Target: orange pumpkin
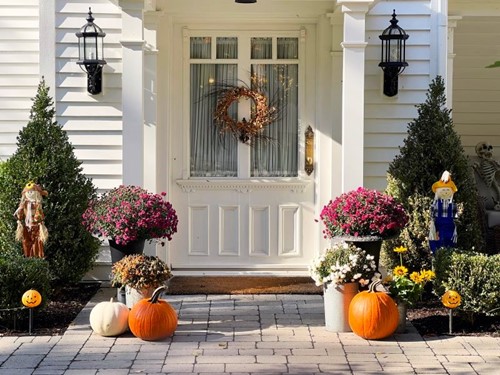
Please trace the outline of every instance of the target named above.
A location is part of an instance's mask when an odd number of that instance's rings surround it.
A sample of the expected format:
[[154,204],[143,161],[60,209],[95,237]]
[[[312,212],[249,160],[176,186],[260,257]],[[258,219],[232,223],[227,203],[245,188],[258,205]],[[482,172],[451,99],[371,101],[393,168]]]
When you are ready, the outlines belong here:
[[161,286],[154,291],[150,299],[145,298],[135,304],[130,311],[128,321],[130,330],[133,335],[144,340],[151,341],[160,340],[172,335],[177,327],[178,321],[177,313],[167,301],[158,299],[165,286]]
[[31,289],[24,293],[22,297],[22,301],[23,305],[29,308],[33,308],[38,306],[42,303],[42,299],[41,295],[37,290]]
[[361,292],[354,296],[349,307],[349,324],[353,332],[359,336],[368,339],[381,339],[389,336],[394,333],[397,328],[399,318],[397,306],[393,299],[386,292],[378,292],[374,289],[381,281],[376,281],[370,285],[369,290]]

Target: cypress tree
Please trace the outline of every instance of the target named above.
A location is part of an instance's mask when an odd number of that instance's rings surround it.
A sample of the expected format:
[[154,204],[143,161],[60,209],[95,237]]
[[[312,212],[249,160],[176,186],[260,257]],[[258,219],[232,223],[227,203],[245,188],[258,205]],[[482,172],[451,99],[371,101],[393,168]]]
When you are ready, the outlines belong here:
[[[99,248],[99,241],[86,231],[81,223],[82,215],[90,199],[95,196],[96,190],[91,180],[82,173],[81,163],[74,154],[74,149],[62,127],[54,120],[55,112],[52,99],[49,95],[49,89],[42,78],[31,109],[29,122],[20,132],[17,138],[17,150],[3,165],[0,181],[0,218],[5,224],[0,230],[9,231],[0,238],[8,238],[13,242],[16,223],[13,214],[19,204],[22,190],[28,181],[33,181],[42,185],[43,189],[48,190],[48,196],[43,199],[43,209],[45,216],[45,224],[48,230],[49,238],[45,245],[45,257],[49,264],[50,270],[56,281],[67,283],[78,282],[86,272],[92,268]],[[8,243],[2,247],[9,248]]]
[[[388,170],[388,193],[394,196],[403,203],[410,216],[410,221],[407,227],[396,241],[409,249],[406,262],[413,270],[431,266],[431,258],[428,242],[428,237],[430,218],[430,207],[434,194],[431,189],[433,183],[439,180],[445,169],[449,171],[458,189],[453,198],[454,202],[458,204],[460,213],[456,222],[458,237],[457,247],[465,250],[480,249],[484,246],[478,221],[477,208],[477,193],[473,176],[459,136],[455,131],[451,115],[451,110],[446,107],[445,86],[442,78],[438,76],[431,82],[425,103],[417,105],[418,117],[408,124],[408,135],[400,149],[400,154],[395,157]],[[386,252],[394,265],[398,261],[389,247]]]

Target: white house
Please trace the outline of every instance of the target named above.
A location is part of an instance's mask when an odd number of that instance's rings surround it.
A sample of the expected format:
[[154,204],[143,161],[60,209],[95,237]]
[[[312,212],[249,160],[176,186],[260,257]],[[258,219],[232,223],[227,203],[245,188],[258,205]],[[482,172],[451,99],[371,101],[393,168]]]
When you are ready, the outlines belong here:
[[[312,257],[325,247],[321,224],[316,222],[323,205],[338,194],[360,186],[379,189],[386,188],[386,171],[406,136],[407,123],[417,116],[415,105],[424,102],[430,81],[440,74],[446,81],[448,101],[467,153],[473,155],[476,143],[486,138],[493,146],[500,146],[500,70],[484,68],[500,58],[500,3],[496,0],[262,0],[249,5],[223,0],[0,0],[0,158],[5,159],[15,151],[17,133],[26,123],[39,80],[43,75],[55,100],[58,122],[64,126],[86,173],[102,191],[123,184],[141,185],[154,192],[165,191],[179,214],[179,231],[166,248],[149,249],[164,257],[178,273],[237,272],[297,273],[305,271]],[[251,76],[263,80],[271,99],[280,99],[283,82],[287,82],[287,102],[278,104],[280,126],[270,125],[272,141],[253,147],[227,134],[223,142],[211,122],[216,104],[208,89],[226,82],[250,85]],[[90,6],[97,25],[105,31],[103,91],[96,95],[87,94],[86,75],[78,66],[78,41],[75,35],[84,24]],[[406,68],[399,78],[399,93],[394,97],[383,95],[380,34],[388,26],[394,9],[406,34]],[[236,111],[226,114],[237,121],[251,118],[250,100],[240,100]],[[314,155],[305,154],[305,133],[309,125],[314,133]],[[306,155],[313,162],[314,170],[310,175],[304,170]]]

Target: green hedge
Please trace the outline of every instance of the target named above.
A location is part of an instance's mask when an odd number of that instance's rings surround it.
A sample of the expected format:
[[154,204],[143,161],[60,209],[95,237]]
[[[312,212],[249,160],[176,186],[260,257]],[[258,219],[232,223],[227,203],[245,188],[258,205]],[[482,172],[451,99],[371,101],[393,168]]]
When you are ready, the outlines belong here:
[[4,254],[0,254],[0,309],[18,307],[22,306],[21,298],[25,291],[32,289],[36,289],[42,296],[42,304],[47,301],[50,296],[50,290],[51,276],[48,263],[46,260],[39,258],[26,258],[20,255]]
[[461,295],[462,299],[460,309],[470,314],[500,315],[500,254],[488,256],[484,254],[467,252],[454,249],[442,249],[437,252],[435,264],[436,278],[435,284],[436,292],[440,297],[446,290],[455,290]]

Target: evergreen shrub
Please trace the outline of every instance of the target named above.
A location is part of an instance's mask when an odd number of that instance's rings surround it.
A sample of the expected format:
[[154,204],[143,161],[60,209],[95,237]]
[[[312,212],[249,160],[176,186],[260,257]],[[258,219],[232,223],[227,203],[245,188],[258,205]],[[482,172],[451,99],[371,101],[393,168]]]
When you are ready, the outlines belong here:
[[500,315],[500,254],[488,256],[489,255],[479,253],[454,249],[441,249],[437,251],[435,266],[436,275],[435,288],[436,295],[441,296],[447,290],[455,290],[460,294],[462,299],[460,309],[465,312],[471,317],[478,314],[493,315]]
[[82,215],[87,207],[89,200],[95,197],[96,190],[91,180],[82,173],[81,163],[74,154],[74,148],[68,140],[68,135],[54,119],[55,113],[52,99],[49,95],[49,89],[42,80],[39,85],[31,110],[29,122],[20,132],[17,138],[17,151],[3,164],[0,179],[0,222],[3,222],[1,238],[7,238],[7,242],[13,242],[16,221],[13,216],[21,197],[21,192],[28,181],[39,183],[49,194],[43,201],[43,209],[45,216],[45,224],[48,230],[49,238],[45,245],[45,256],[55,281],[59,283],[72,283],[80,281],[84,274],[91,269],[96,258],[100,244],[99,240],[93,237],[82,225]]
[[410,222],[395,241],[385,241],[383,261],[392,269],[398,262],[397,256],[390,249],[400,245],[409,248],[404,260],[410,270],[417,270],[431,267],[432,259],[428,243],[430,216],[430,205],[435,196],[431,188],[433,183],[439,180],[445,169],[449,171],[458,189],[453,198],[459,209],[459,216],[456,222],[458,238],[457,248],[481,250],[484,245],[478,220],[477,207],[477,192],[473,176],[459,136],[456,132],[451,117],[451,110],[446,107],[445,86],[442,78],[438,76],[430,83],[426,101],[417,106],[418,117],[408,124],[408,134],[399,153],[389,166],[387,192],[403,203],[410,217]]
[[51,276],[48,263],[46,260],[39,258],[27,258],[19,254],[0,254],[0,309],[7,308],[22,307],[21,297],[28,289],[36,289],[42,296],[42,305],[47,301],[50,295],[51,287]]

